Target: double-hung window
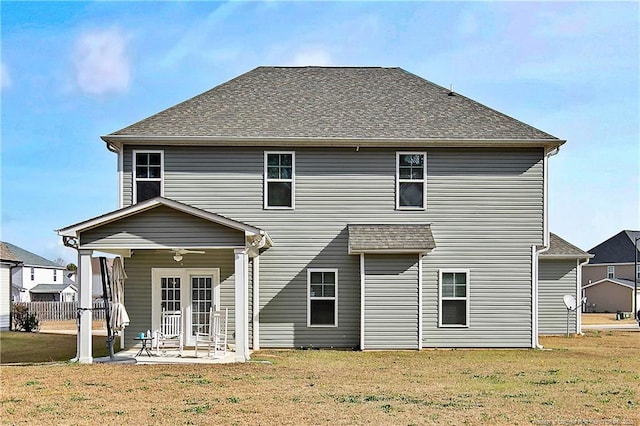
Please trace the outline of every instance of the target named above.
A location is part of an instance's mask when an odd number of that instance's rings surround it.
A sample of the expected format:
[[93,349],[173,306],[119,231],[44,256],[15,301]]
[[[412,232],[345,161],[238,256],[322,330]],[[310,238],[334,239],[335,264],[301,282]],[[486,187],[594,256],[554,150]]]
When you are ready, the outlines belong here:
[[31,267],[33,268],[30,268],[30,280],[33,281],[35,280],[35,268]]
[[397,161],[396,170],[396,207],[399,209],[412,209],[421,210],[425,208],[426,190],[426,153],[422,152],[398,152],[396,157]]
[[439,270],[439,297],[440,301],[439,312],[439,322],[441,327],[467,327],[469,318],[469,270]]
[[133,190],[133,194],[134,204],[143,201],[159,196],[163,196],[163,171],[164,167],[163,160],[163,151],[133,151],[133,175],[134,179]]
[[308,304],[307,309],[308,327],[318,326],[331,327],[337,326],[337,297],[338,275],[337,269],[308,269]]
[[53,270],[53,281],[56,282],[57,280],[57,270]]
[[264,207],[266,209],[290,209],[294,208],[295,192],[295,152],[265,152],[265,160]]
[[615,278],[615,266],[611,265],[609,266],[607,266],[607,278],[611,279]]

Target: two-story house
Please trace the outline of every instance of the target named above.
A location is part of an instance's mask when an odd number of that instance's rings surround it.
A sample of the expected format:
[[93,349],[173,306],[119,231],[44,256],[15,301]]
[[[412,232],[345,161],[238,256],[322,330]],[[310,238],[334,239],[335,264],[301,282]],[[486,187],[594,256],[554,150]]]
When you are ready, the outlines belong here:
[[[635,288],[634,278],[640,281],[640,231],[624,230],[587,251],[594,256],[583,268],[583,291],[588,301],[587,310],[594,312],[634,312],[633,295]],[[636,293],[636,312],[640,304],[640,297]]]
[[[249,348],[340,347],[367,349],[416,349],[434,347],[536,347],[538,343],[538,256],[549,249],[547,202],[548,159],[566,142],[399,68],[357,67],[259,67],[210,90],[102,138],[118,159],[119,209],[58,230],[66,245],[77,248],[81,305],[90,307],[91,257],[94,250],[123,256],[126,271],[125,300],[133,333],[124,334],[125,346],[131,346],[136,332],[157,328],[162,308],[184,311],[185,346],[194,343],[193,333],[204,322],[210,305],[230,307],[230,326],[238,361],[249,359]],[[80,362],[91,362],[90,315],[81,316]]]
[[10,254],[13,259],[17,259],[20,263],[10,268],[11,296],[12,302],[55,301],[75,301],[77,292],[75,283],[68,278],[66,268],[36,254],[8,242],[1,242],[4,253]]

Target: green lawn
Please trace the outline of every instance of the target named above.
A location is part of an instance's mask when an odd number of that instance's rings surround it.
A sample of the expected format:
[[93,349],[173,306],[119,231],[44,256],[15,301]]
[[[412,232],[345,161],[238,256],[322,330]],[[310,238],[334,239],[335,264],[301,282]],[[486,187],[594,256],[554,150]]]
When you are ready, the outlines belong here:
[[[66,334],[32,333],[9,331],[4,332],[0,332],[0,363],[6,364],[13,363],[36,363],[56,361],[67,361],[76,356],[76,335]],[[102,357],[108,355],[105,336],[93,336],[93,357]]]

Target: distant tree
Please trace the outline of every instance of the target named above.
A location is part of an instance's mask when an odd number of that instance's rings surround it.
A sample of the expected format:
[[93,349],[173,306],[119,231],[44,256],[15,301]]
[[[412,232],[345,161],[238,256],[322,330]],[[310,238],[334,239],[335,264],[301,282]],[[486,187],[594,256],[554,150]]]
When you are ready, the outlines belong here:
[[77,271],[77,267],[74,263],[70,263],[66,265],[66,269],[69,271],[73,272]]
[[59,257],[55,259],[54,262],[55,263],[60,266],[64,266],[66,265],[66,261],[63,259]]

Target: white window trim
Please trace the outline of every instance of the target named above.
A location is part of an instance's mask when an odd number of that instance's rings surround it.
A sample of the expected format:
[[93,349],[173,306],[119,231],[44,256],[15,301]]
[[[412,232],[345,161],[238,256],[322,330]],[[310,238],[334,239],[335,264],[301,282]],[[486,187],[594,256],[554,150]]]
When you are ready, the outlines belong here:
[[[427,152],[396,152],[396,183],[395,187],[396,197],[396,210],[406,210],[421,211],[426,210],[427,178]],[[399,161],[401,155],[423,155],[423,176],[422,180],[406,179],[400,179],[399,172],[400,166]],[[400,182],[423,182],[423,207],[400,206]]]
[[[439,269],[438,290],[438,326],[441,328],[469,328],[470,325],[469,321],[470,303],[470,269]],[[442,324],[442,300],[466,300],[466,325],[454,324]],[[443,299],[442,292],[442,275],[445,273],[462,273],[466,274],[466,297],[447,297]]]
[[615,266],[611,265],[610,265],[608,266],[607,267],[607,279],[614,279],[615,277]]
[[[296,164],[295,151],[264,151],[263,180],[263,205],[264,209],[273,210],[291,210],[295,209],[295,190]],[[290,154],[292,157],[292,175],[291,179],[272,179],[268,178],[268,166],[267,162],[269,154]],[[291,207],[285,206],[268,206],[268,182],[291,182]]]
[[[160,181],[160,196],[164,196],[164,150],[132,150],[132,205],[137,203],[137,188],[136,181]],[[160,153],[160,178],[136,178],[136,158],[138,153]]]
[[[334,328],[338,327],[338,269],[334,268],[308,268],[307,271],[307,327],[314,328]],[[334,325],[312,325],[311,322],[311,273],[313,272],[330,272],[334,273],[335,279],[335,290],[334,297],[314,297],[313,300],[335,300],[334,321]]]

